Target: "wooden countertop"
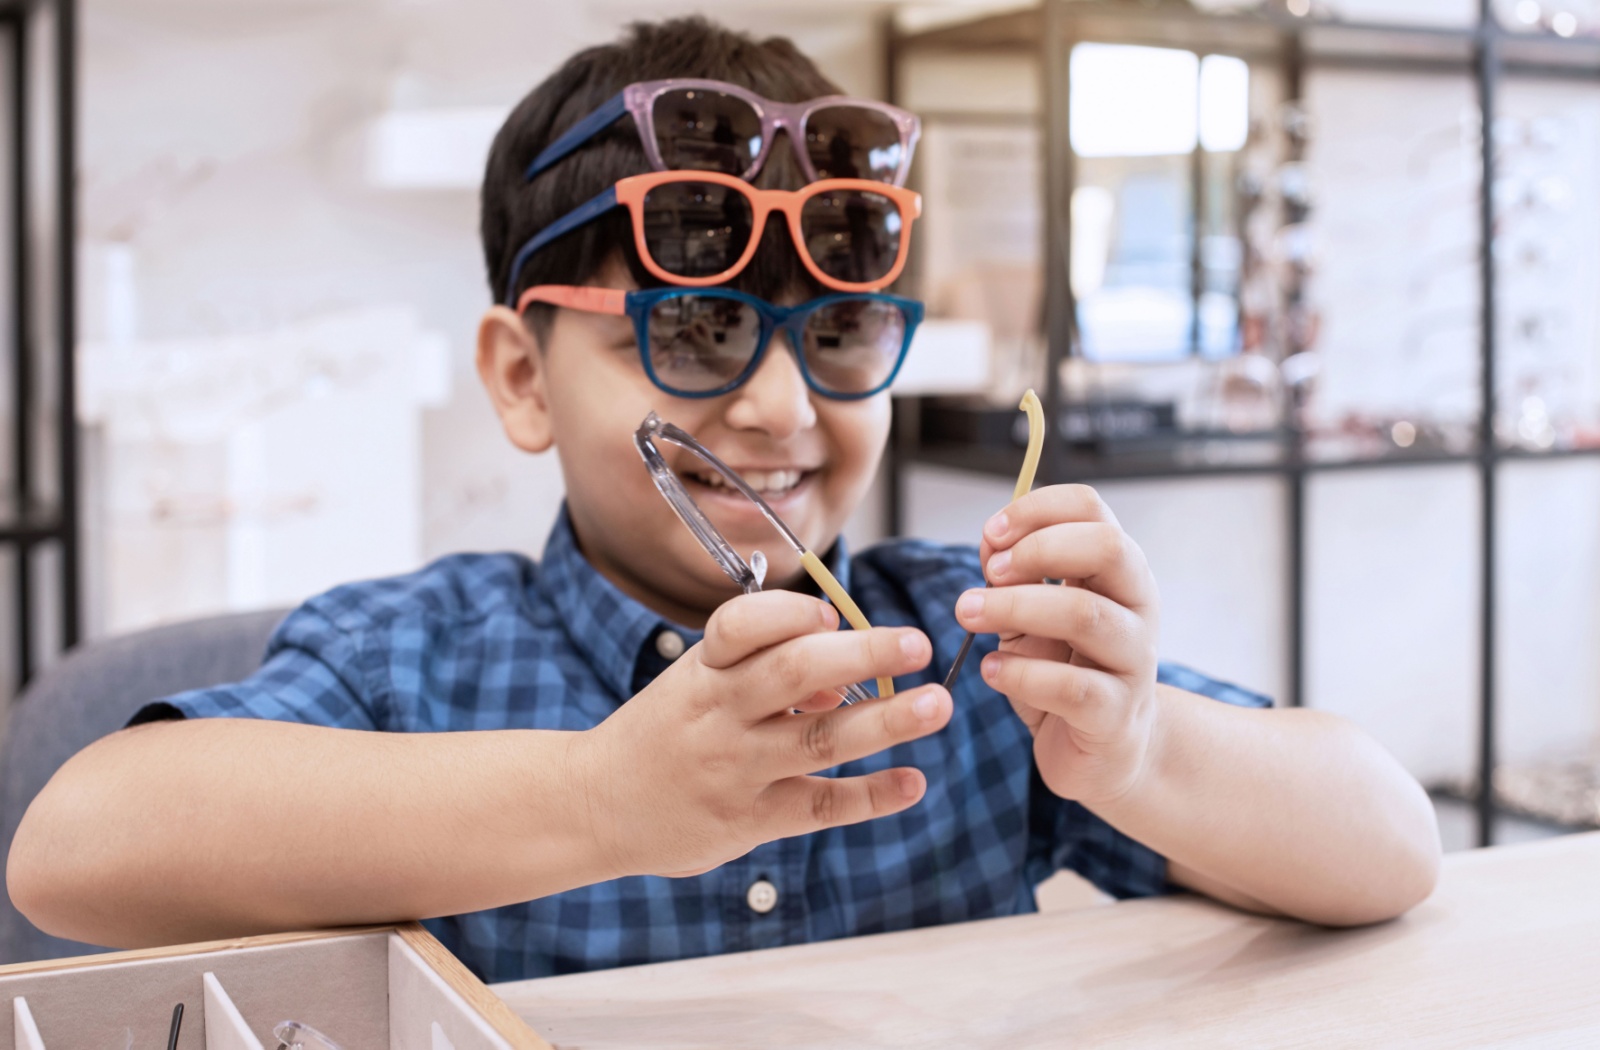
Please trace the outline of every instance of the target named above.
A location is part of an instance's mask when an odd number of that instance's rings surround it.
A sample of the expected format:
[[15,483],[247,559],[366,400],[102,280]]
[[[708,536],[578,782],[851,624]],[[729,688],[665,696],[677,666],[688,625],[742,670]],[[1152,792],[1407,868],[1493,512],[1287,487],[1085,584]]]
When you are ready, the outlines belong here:
[[759,1048],[1156,1046],[1301,1047],[1600,1047],[1600,832],[1525,845],[1450,855],[1436,895],[1397,921],[1341,932],[1243,915],[1192,897],[1174,897],[494,986],[498,995],[558,1048],[730,1046]]

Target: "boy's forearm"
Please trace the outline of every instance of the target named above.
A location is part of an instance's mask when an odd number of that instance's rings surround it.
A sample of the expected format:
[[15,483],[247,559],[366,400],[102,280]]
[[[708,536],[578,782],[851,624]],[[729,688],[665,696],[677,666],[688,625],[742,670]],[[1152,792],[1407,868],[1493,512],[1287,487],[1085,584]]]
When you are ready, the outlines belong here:
[[8,864],[8,884],[18,908],[46,932],[101,945],[131,947],[296,928],[392,921],[466,912],[525,900],[615,877],[590,834],[583,790],[568,773],[571,733],[525,731],[383,734],[241,719],[208,719],[137,727],[102,740],[69,761],[40,795],[20,826]]
[[1389,753],[1356,727],[1330,714],[1305,710],[1248,711],[1160,685],[1156,723],[1144,772],[1124,798],[1090,807],[1110,823],[1168,857],[1173,880],[1235,904],[1332,925],[1350,925],[1392,918],[1431,893],[1437,874],[1440,848],[1434,812],[1423,790]]

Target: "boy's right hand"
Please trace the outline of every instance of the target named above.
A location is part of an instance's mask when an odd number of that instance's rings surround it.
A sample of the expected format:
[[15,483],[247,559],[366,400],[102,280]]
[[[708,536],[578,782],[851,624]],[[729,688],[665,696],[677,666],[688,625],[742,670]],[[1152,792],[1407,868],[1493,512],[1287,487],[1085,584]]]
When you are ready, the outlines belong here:
[[834,686],[918,671],[932,659],[927,637],[916,629],[884,628],[841,632],[836,611],[824,601],[791,592],[773,591],[736,597],[720,607],[707,624],[704,640],[594,730],[573,734],[570,783],[583,792],[597,852],[616,874],[702,874],[769,841],[893,814],[918,802],[926,786],[921,772],[901,767],[858,777],[830,778],[812,775],[943,729],[951,714],[951,698],[939,685],[927,686],[883,700],[841,708]]

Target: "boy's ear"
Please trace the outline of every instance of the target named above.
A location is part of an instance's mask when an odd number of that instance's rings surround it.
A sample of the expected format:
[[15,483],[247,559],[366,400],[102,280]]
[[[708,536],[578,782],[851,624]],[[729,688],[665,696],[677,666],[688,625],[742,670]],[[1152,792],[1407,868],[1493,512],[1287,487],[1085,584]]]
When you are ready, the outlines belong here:
[[547,374],[538,341],[520,316],[504,306],[493,306],[483,315],[478,329],[476,363],[480,378],[511,442],[524,451],[536,453],[548,450],[552,444],[552,430],[545,386]]

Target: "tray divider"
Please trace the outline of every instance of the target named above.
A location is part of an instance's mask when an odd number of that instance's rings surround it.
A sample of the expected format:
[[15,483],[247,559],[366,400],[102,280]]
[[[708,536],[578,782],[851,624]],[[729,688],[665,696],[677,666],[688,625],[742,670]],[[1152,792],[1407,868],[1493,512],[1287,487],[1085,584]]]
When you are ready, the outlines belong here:
[[14,1023],[14,1043],[16,1050],[45,1050],[45,1045],[25,998],[19,996],[13,999]]
[[262,1043],[252,1032],[238,1009],[213,973],[208,971],[203,974],[204,1008],[204,1024],[207,1050],[264,1050]]

